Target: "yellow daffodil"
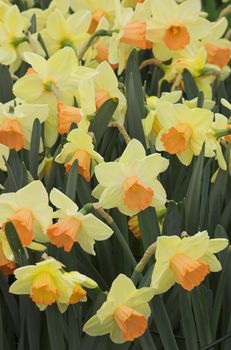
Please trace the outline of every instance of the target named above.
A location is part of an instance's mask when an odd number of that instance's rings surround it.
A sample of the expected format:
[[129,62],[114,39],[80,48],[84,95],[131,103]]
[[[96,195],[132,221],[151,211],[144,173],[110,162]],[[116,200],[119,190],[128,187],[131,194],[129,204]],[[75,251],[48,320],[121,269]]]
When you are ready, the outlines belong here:
[[221,144],[220,145],[221,140],[226,140],[230,142],[231,142],[231,139],[229,135],[227,136],[218,138],[219,131],[223,131],[230,127],[231,129],[231,125],[228,123],[228,119],[220,113],[216,113],[215,115],[215,119],[211,126],[211,128],[208,133],[207,136],[205,144],[205,156],[210,157],[214,157],[217,159],[219,167],[223,170],[226,171],[227,169],[227,165],[222,151]]
[[[92,114],[102,106],[108,99],[113,98],[118,98],[119,103],[117,108],[114,114],[114,118],[124,121],[125,114],[126,110],[126,101],[125,97],[121,92],[118,87],[118,80],[113,70],[108,62],[104,61],[98,65],[92,74],[92,79],[87,81],[86,84],[79,85],[78,94],[78,99],[80,103],[81,109],[86,114]],[[90,84],[94,84],[91,87]]]
[[157,136],[162,127],[158,119],[158,117],[156,111],[156,107],[160,101],[168,101],[172,103],[178,103],[182,95],[182,91],[174,91],[170,93],[162,93],[161,97],[159,98],[155,96],[146,97],[147,107],[149,110],[149,112],[146,118],[142,119],[142,123],[146,139],[155,142]]
[[147,26],[147,21],[150,17],[150,11],[148,1],[142,4],[138,4],[133,12],[133,8],[127,8],[123,7],[119,0],[114,0],[115,4],[115,14],[116,14],[113,28],[111,29],[115,30],[111,38],[109,48],[109,62],[112,64],[118,64],[118,75],[122,72],[125,67],[130,53],[134,47],[141,49],[145,49],[152,48],[152,44],[147,38],[146,32]]
[[63,265],[59,262],[52,258],[47,259],[34,265],[30,265],[19,268],[14,271],[15,276],[16,280],[10,287],[9,292],[14,294],[21,295],[28,295],[41,311],[45,310],[48,306],[54,304],[55,302],[63,304],[68,304],[73,291],[74,283],[69,279],[65,278],[61,270],[63,269]]
[[162,151],[164,150],[170,154],[176,154],[180,161],[185,165],[189,165],[192,161],[193,155],[199,155],[201,151],[203,144],[206,140],[206,136],[212,124],[213,118],[213,113],[207,109],[199,108],[190,108],[182,104],[174,104],[164,101],[158,104],[157,109],[158,119],[163,127],[159,133],[156,140],[156,146],[157,150]]
[[200,39],[208,33],[209,29],[208,21],[200,16],[201,3],[200,0],[187,0],[180,4],[178,4],[173,0],[160,1],[156,0],[152,0],[150,3],[152,18],[149,22],[147,34],[148,39],[154,43],[153,50],[155,57],[163,61],[173,58],[176,52],[184,49],[193,41]]
[[52,225],[46,230],[51,242],[58,247],[63,247],[67,253],[71,250],[74,243],[77,241],[83,250],[90,254],[95,255],[94,246],[96,240],[104,240],[110,237],[113,232],[110,227],[105,224],[92,214],[88,214],[84,215],[80,212],[78,212],[78,206],[60,191],[54,188],[50,194],[50,200],[58,209],[53,215],[53,217],[58,218],[58,222]]
[[141,143],[136,139],[132,139],[129,143],[118,161],[98,164],[95,169],[95,174],[100,184],[94,189],[93,194],[96,198],[99,198],[99,202],[102,207],[106,209],[117,207],[123,214],[131,216],[150,206],[156,207],[165,205],[166,199],[166,194],[164,189],[160,182],[156,179],[159,174],[167,169],[169,163],[167,159],[162,158],[160,154],[152,154],[148,156],[145,155],[145,150]]
[[151,310],[148,303],[153,297],[154,295],[153,289],[145,287],[144,288],[136,289],[132,281],[127,276],[120,274],[114,281],[108,294],[106,300],[94,316],[87,321],[83,328],[84,332],[92,336],[99,336],[109,334],[111,339],[114,343],[120,344],[127,341],[131,341],[143,335],[148,325],[148,318],[151,314]]
[[90,168],[91,160],[95,160],[97,162],[102,162],[103,160],[102,156],[95,151],[94,150],[92,139],[87,133],[86,131],[79,128],[80,129],[75,129],[70,132],[67,137],[67,142],[64,146],[62,150],[54,160],[58,163],[64,163],[66,168],[66,172],[70,172],[69,171],[73,163],[77,158],[78,162],[78,172],[87,180],[85,181],[90,181],[91,174],[90,173]]
[[15,104],[16,101],[11,101],[5,104],[0,103],[0,143],[10,148],[16,149],[17,151],[23,149],[21,148],[29,149],[30,145],[33,123],[36,118],[42,123],[47,119],[49,109],[47,105],[20,104],[16,105]]
[[228,23],[227,19],[223,17],[219,20],[217,22],[213,22],[209,23],[210,29],[208,34],[202,39],[201,43],[205,48],[207,52],[207,61],[209,64],[213,64],[218,66],[222,68],[229,63],[231,56],[231,44],[229,40],[221,38],[227,29]]
[[185,237],[182,239],[178,236],[164,236],[158,237],[155,257],[156,261],[153,272],[151,285],[155,290],[155,294],[159,294],[164,292],[171,288],[176,283],[180,284],[186,290],[190,291],[201,283],[210,272],[216,272],[221,270],[221,264],[214,254],[224,249],[228,244],[228,239],[209,239],[207,231],[202,231],[190,237]]
[[89,34],[91,34],[95,32],[99,28],[101,21],[106,19],[111,23],[113,22],[114,18],[114,4],[113,0],[96,0],[98,1],[90,0],[70,0],[70,5],[73,11],[77,12],[81,10],[88,11],[90,11],[91,15],[91,21],[90,25],[88,29]]
[[9,7],[6,11],[2,22],[0,22],[0,63],[7,65],[12,65],[12,71],[15,71],[19,66],[22,61],[21,55],[24,50],[30,51],[30,46],[27,41],[25,33],[31,23],[27,19],[22,16],[17,6],[15,5]]
[[64,47],[68,46],[72,47],[77,55],[81,50],[81,49],[87,41],[90,35],[87,32],[90,25],[91,17],[90,11],[84,10],[80,10],[75,13],[71,15],[66,19],[62,13],[57,9],[51,13],[47,19],[47,25],[45,30],[41,32],[42,37],[49,54],[51,55],[60,49]]
[[40,242],[48,242],[49,240],[46,234],[47,227],[52,224],[52,209],[48,204],[48,196],[44,185],[39,181],[34,181],[15,192],[5,193],[0,195],[0,204],[1,208],[0,219],[0,224],[3,230],[7,222],[12,222],[23,245],[29,246],[33,239]]
[[10,274],[12,274],[15,267],[15,261],[13,253],[10,247],[4,232],[1,229],[0,231],[0,272],[1,272],[7,275]]
[[98,287],[96,286],[98,286],[96,282],[90,278],[76,271],[72,271],[67,273],[67,272],[63,274],[63,277],[71,281],[74,285],[68,304],[60,303],[58,301],[58,306],[60,311],[62,312],[66,311],[67,307],[71,305],[75,304],[79,302],[86,302],[87,300],[87,292],[85,288],[93,289]]
[[27,52],[24,55],[24,60],[31,65],[32,69],[29,70],[27,74],[18,80],[14,85],[13,92],[17,97],[26,102],[31,103],[48,104],[51,112],[57,111],[57,101],[60,100],[64,101],[67,105],[72,105],[73,101],[73,98],[76,86],[76,82],[73,77],[78,65],[76,56],[73,50],[69,47],[65,47],[57,52],[47,60],[38,54]]

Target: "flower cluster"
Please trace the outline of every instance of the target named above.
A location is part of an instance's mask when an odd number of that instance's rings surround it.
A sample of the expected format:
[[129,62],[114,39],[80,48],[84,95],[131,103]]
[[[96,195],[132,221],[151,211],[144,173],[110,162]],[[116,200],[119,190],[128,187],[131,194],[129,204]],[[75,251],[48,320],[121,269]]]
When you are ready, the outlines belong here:
[[[11,276],[8,281],[10,294],[28,295],[41,311],[55,303],[62,314],[74,303],[87,302],[81,318],[82,331],[91,336],[109,335],[113,343],[122,344],[146,335],[155,310],[149,303],[163,293],[171,293],[174,284],[179,285],[177,290],[190,292],[205,282],[211,272],[219,272],[223,266],[215,255],[229,245],[226,235],[216,234],[220,224],[229,229],[231,159],[230,155],[231,131],[229,94],[224,90],[230,81],[231,44],[229,39],[228,22],[224,16],[213,22],[208,19],[200,0],[51,0],[45,9],[36,2],[23,1],[24,7],[0,0],[0,272]],[[222,188],[220,194],[215,186],[217,177]],[[104,299],[99,306],[98,295]],[[190,226],[190,215],[194,222]]]

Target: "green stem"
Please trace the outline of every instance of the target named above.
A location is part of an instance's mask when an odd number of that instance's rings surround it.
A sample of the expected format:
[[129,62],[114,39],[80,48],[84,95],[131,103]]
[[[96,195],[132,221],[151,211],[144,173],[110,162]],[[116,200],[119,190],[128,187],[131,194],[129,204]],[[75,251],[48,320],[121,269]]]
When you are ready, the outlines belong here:
[[92,44],[97,37],[104,36],[112,36],[114,32],[115,33],[118,33],[119,31],[118,29],[112,30],[105,30],[101,29],[92,34],[87,43],[83,48],[79,54],[79,61],[81,61],[85,53]]

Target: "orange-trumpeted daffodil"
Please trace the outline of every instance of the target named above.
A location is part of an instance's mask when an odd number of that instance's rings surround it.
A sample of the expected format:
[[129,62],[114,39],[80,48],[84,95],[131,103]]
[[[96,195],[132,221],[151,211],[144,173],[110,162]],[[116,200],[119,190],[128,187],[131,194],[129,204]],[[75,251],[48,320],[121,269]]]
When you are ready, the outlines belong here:
[[0,143],[8,147],[17,151],[21,150],[22,148],[29,149],[30,145],[33,123],[36,118],[42,123],[47,119],[49,110],[47,105],[20,104],[16,105],[15,104],[16,101],[11,101],[5,104],[0,103]]
[[192,161],[193,155],[199,155],[201,151],[203,144],[206,140],[206,136],[212,124],[213,118],[213,113],[207,109],[201,108],[190,108],[182,104],[174,104],[164,101],[159,103],[156,110],[161,125],[163,126],[158,135],[156,141],[156,146],[157,150],[162,151],[164,150],[170,154],[176,154],[180,161],[185,165],[189,165]]
[[145,150],[141,143],[136,139],[132,139],[127,146],[118,162],[114,162],[102,163],[96,166],[95,170],[95,174],[100,184],[94,189],[93,194],[96,198],[99,198],[99,202],[102,207],[106,209],[117,207],[119,211],[126,215],[134,215],[150,206],[156,207],[163,206],[166,202],[166,194],[164,189],[160,182],[156,179],[159,174],[167,169],[169,162],[159,154],[145,155]]
[[74,285],[68,304],[60,303],[58,301],[58,306],[60,311],[63,312],[67,309],[68,305],[72,305],[77,303],[80,302],[86,302],[87,300],[87,292],[85,288],[89,289],[93,289],[98,287],[97,283],[95,281],[88,277],[76,271],[72,271],[67,273],[62,274],[64,278],[71,281]]
[[33,239],[40,242],[48,242],[49,240],[46,234],[47,227],[52,224],[52,209],[48,204],[48,196],[44,185],[39,181],[34,181],[15,192],[1,194],[0,199],[0,205],[1,209],[0,214],[0,224],[4,231],[6,222],[12,222],[23,245],[30,246]]
[[228,239],[209,239],[207,231],[202,231],[190,237],[185,237],[181,239],[179,236],[166,236],[158,237],[156,251],[155,255],[156,261],[153,272],[151,285],[155,290],[155,294],[159,294],[165,292],[176,283],[180,284],[186,290],[190,291],[201,283],[210,272],[216,272],[221,270],[221,265],[220,263],[214,254],[224,249],[228,244]]
[[186,48],[193,40],[197,40],[206,35],[209,31],[208,21],[200,16],[201,3],[200,0],[187,0],[180,4],[178,4],[173,0],[157,1],[159,0],[152,0],[150,3],[152,18],[149,22],[148,26],[147,35],[148,39],[154,43],[153,48],[154,56],[161,60],[165,61],[173,57],[178,52]]
[[71,250],[74,243],[78,242],[82,249],[90,254],[95,255],[94,246],[96,240],[104,240],[110,237],[113,232],[111,228],[97,218],[92,214],[88,214],[84,215],[80,212],[78,212],[78,206],[70,199],[60,191],[54,188],[50,194],[50,200],[58,209],[53,216],[59,220],[56,223],[47,228],[47,233],[51,242],[58,247],[63,247],[67,253]]
[[[41,311],[45,310],[48,306],[54,304],[56,301],[59,307],[59,303],[64,304],[69,304],[69,300],[73,292],[74,284],[70,279],[65,278],[61,270],[63,269],[63,265],[59,262],[53,258],[47,259],[34,265],[30,265],[19,268],[14,271],[15,276],[16,280],[10,287],[9,292],[14,294],[23,295],[29,295],[33,302],[35,302],[38,307]],[[61,312],[66,311],[61,309]]]
[[91,160],[95,160],[97,162],[102,162],[103,160],[102,156],[95,151],[94,150],[92,139],[85,130],[78,128],[80,129],[75,129],[70,132],[67,137],[67,142],[64,146],[62,150],[57,156],[55,160],[58,163],[65,163],[66,172],[68,173],[71,167],[75,160],[78,160],[78,172],[87,180],[85,181],[90,181],[91,176],[90,171]]
[[136,289],[132,281],[127,276],[120,274],[114,281],[108,294],[107,299],[94,316],[87,321],[83,328],[84,332],[92,336],[99,336],[109,334],[111,339],[114,343],[120,344],[127,341],[131,341],[143,335],[147,328],[148,324],[148,318],[151,314],[151,310],[148,303],[154,296],[154,292],[152,288],[143,287],[145,288]]

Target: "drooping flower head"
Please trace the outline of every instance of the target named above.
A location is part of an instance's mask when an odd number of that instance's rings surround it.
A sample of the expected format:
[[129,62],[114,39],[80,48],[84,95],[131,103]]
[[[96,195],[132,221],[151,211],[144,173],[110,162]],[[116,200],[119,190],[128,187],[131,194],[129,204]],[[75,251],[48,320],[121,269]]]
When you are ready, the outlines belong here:
[[120,274],[114,281],[108,294],[107,299],[96,313],[83,327],[83,331],[92,336],[97,336],[104,335],[109,333],[111,340],[115,343],[120,344],[127,341],[131,341],[143,335],[148,325],[148,318],[151,312],[148,302],[153,298],[154,293],[152,288],[143,287],[145,288],[136,289],[132,281],[127,276]]
[[67,253],[71,250],[74,243],[78,242],[82,249],[86,251],[87,253],[95,255],[94,246],[96,240],[104,240],[110,237],[113,232],[110,227],[97,218],[92,214],[88,214],[84,215],[80,212],[78,212],[78,206],[70,199],[60,191],[54,188],[50,194],[50,201],[59,209],[54,213],[54,217],[59,219],[58,222],[50,226],[47,231],[49,237],[51,242],[58,247],[63,247]]
[[47,227],[52,223],[52,209],[48,204],[48,196],[45,188],[41,181],[34,181],[15,192],[5,193],[0,196],[0,204],[1,208],[0,219],[0,224],[3,230],[5,229],[5,224],[8,222],[12,222],[23,245],[29,246],[33,239],[40,242],[48,242],[49,240],[46,234]]

